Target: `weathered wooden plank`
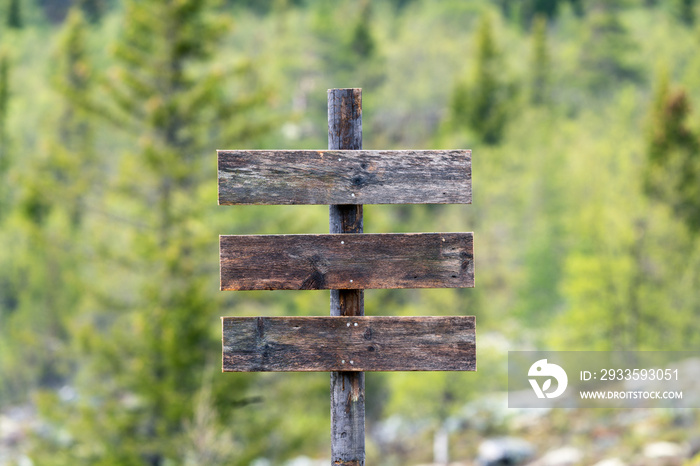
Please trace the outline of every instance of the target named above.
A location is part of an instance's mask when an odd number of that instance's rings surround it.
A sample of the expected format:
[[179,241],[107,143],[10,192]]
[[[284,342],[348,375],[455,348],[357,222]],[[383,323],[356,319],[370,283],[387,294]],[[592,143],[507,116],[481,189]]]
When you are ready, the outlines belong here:
[[367,289],[392,288],[451,288],[474,287],[473,233],[409,233],[400,234],[268,235],[220,236],[221,290]]
[[475,316],[421,317],[373,316],[329,317],[223,317],[223,371],[244,372],[290,371],[476,371]]
[[[330,376],[331,444],[331,463],[335,466],[365,466],[365,378],[363,372],[341,371],[331,371]],[[362,150],[362,89],[328,89],[328,150]],[[330,204],[329,209],[329,229],[331,234],[346,233],[363,233],[363,204]],[[330,316],[364,316],[364,291],[359,289],[345,289],[343,290],[330,290]]]
[[219,205],[242,204],[272,204],[279,205],[308,204],[471,204],[471,150],[382,151],[370,150],[284,151],[280,150],[252,151],[218,151]]

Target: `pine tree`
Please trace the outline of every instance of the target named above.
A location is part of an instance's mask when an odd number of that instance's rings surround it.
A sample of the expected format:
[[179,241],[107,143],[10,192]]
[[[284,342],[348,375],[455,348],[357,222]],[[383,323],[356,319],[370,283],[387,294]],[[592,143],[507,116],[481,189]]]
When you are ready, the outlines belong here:
[[647,149],[647,161],[645,171],[645,189],[648,195],[670,205],[678,217],[684,221],[691,231],[700,233],[700,141],[697,135],[689,128],[688,121],[691,111],[691,105],[687,94],[684,89],[671,90],[665,73],[660,79],[651,110]]
[[22,29],[23,25],[21,6],[21,0],[9,0],[8,10],[7,17],[7,23],[8,27],[15,29]]
[[485,15],[479,25],[475,41],[476,45],[476,62],[473,68],[473,73],[470,78],[457,84],[451,101],[453,121],[458,125],[464,123],[470,128],[487,144],[496,144],[501,140],[508,116],[507,109],[512,91],[511,87],[502,77],[504,73],[501,54],[497,47],[493,36],[491,19]]
[[547,46],[547,21],[545,17],[539,16],[534,20],[532,35],[533,46],[532,67],[532,76],[531,101],[535,104],[542,104],[548,100],[548,91],[550,75],[550,69],[549,54]]

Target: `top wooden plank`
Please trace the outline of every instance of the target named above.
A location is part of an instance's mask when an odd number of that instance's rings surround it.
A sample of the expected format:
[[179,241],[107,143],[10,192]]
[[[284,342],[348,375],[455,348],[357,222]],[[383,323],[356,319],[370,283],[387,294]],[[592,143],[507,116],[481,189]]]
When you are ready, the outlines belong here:
[[266,150],[259,151],[243,150],[239,151],[218,151],[219,205],[251,204],[280,205],[311,204],[315,205],[344,204],[471,204],[471,150],[389,151],[357,150],[326,150],[322,151]]

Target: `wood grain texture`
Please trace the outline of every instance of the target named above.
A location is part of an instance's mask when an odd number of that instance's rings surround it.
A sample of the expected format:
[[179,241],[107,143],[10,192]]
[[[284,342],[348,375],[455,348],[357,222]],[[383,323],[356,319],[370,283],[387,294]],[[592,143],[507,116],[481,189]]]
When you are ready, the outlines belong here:
[[[333,371],[330,375],[331,443],[332,464],[342,466],[365,466],[365,380],[363,372]],[[363,142],[362,135],[362,89],[328,89],[328,150],[361,150]],[[330,204],[329,209],[329,225],[330,233],[363,233],[363,204]],[[364,316],[364,291],[359,289],[330,290],[330,316]]]
[[471,150],[386,151],[362,150],[292,151],[273,150],[269,151],[245,151],[218,151],[219,205],[246,204],[289,205],[298,204],[471,204]]
[[223,370],[227,372],[307,371],[476,371],[475,320],[474,316],[417,317],[375,316],[336,317],[223,317]]
[[390,288],[451,288],[474,287],[473,233],[409,233],[403,234],[266,235],[220,236],[221,290],[228,290],[375,289]]
[[361,150],[363,147],[362,124],[362,89],[358,88],[346,88],[342,89],[329,89],[327,93],[328,123],[328,149],[353,150]]

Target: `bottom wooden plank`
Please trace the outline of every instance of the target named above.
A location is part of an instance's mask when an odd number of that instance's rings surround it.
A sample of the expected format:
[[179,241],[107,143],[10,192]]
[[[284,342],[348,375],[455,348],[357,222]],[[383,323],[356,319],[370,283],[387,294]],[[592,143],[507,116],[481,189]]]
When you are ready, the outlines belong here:
[[223,372],[311,371],[476,371],[475,316],[419,317],[368,316],[362,317],[329,317],[223,317]]

